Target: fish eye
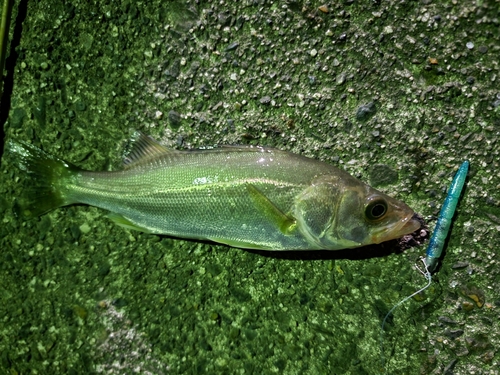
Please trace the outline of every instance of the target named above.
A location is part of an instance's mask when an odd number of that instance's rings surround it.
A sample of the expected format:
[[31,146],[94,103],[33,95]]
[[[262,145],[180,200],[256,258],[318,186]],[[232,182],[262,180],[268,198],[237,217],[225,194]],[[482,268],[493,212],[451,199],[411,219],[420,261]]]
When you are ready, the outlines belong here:
[[376,199],[368,204],[366,207],[365,212],[366,217],[370,220],[377,220],[381,218],[386,214],[387,210],[387,204],[385,200],[381,199]]

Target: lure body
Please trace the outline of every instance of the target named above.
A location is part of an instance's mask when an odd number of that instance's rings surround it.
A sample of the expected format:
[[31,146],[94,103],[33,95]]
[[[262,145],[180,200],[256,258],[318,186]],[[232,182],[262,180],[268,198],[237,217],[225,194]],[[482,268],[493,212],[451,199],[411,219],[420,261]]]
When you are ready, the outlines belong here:
[[418,229],[421,225],[413,218],[414,212],[407,205],[374,189],[343,171],[326,163],[280,150],[260,147],[239,147],[229,146],[199,151],[177,151],[168,149],[141,133],[134,138],[133,148],[125,160],[124,170],[112,172],[83,171],[43,152],[33,146],[11,143],[11,149],[19,158],[19,166],[33,176],[32,186],[40,185],[34,192],[31,202],[23,206],[33,216],[60,206],[76,203],[92,205],[111,211],[110,218],[118,224],[131,229],[192,239],[209,240],[236,247],[269,250],[301,250],[324,249],[333,250],[357,247],[401,237]]
[[425,263],[428,271],[431,273],[435,271],[443,250],[444,244],[449,232],[451,224],[467,175],[469,167],[469,161],[464,161],[459,168],[453,179],[442,207],[432,236],[429,243],[426,253]]

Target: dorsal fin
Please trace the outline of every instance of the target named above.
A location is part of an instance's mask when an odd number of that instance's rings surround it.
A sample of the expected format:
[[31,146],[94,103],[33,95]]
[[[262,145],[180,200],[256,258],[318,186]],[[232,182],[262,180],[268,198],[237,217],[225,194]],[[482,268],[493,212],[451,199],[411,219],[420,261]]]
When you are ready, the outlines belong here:
[[123,160],[124,167],[127,169],[132,167],[138,163],[155,158],[162,155],[175,153],[175,150],[171,150],[139,131],[136,131],[132,137],[129,144],[129,149],[126,153]]

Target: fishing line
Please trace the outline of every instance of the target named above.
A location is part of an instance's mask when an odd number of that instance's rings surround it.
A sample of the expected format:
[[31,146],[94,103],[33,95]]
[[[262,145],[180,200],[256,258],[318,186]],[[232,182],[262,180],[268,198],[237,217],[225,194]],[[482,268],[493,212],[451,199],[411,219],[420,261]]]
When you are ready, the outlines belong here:
[[408,300],[418,294],[426,290],[431,284],[432,279],[431,275],[437,270],[438,263],[443,251],[444,245],[448,236],[455,211],[464,186],[469,167],[469,161],[464,161],[459,168],[453,179],[442,207],[432,236],[429,243],[426,253],[426,258],[421,258],[424,268],[422,271],[417,265],[418,270],[423,274],[427,281],[426,285],[409,296],[406,297],[394,305],[384,317],[381,327],[380,336],[381,363],[385,374],[387,374],[385,363],[383,343],[384,327],[387,320],[394,310]]

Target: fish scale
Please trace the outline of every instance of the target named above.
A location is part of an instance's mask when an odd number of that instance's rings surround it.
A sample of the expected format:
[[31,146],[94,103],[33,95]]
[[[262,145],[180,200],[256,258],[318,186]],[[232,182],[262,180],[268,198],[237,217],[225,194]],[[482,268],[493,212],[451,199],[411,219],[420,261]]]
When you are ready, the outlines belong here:
[[[301,238],[285,236],[277,231],[273,223],[269,223],[254,205],[245,187],[246,183],[253,185],[284,212],[289,212],[292,208],[294,197],[305,188],[310,180],[323,171],[310,169],[302,178],[290,178],[291,174],[286,169],[294,166],[280,164],[281,152],[269,152],[249,150],[241,152],[231,151],[230,163],[217,167],[217,163],[226,160],[225,151],[221,149],[224,154],[210,151],[209,156],[213,156],[213,160],[207,160],[207,154],[200,152],[190,152],[180,153],[174,157],[165,157],[160,161],[149,161],[132,168],[117,172],[81,172],[73,184],[67,186],[68,198],[77,202],[97,206],[122,215],[135,224],[154,233],[168,233],[172,236],[203,239],[212,239],[224,236],[230,241],[243,241],[253,243],[252,239],[257,239],[256,245],[274,248],[281,246],[292,248],[302,248],[307,245]],[[262,175],[256,165],[264,163],[264,158],[267,170],[265,174],[276,175],[274,179]],[[231,225],[235,220],[242,223],[239,225]],[[147,218],[142,214],[148,212]]]

